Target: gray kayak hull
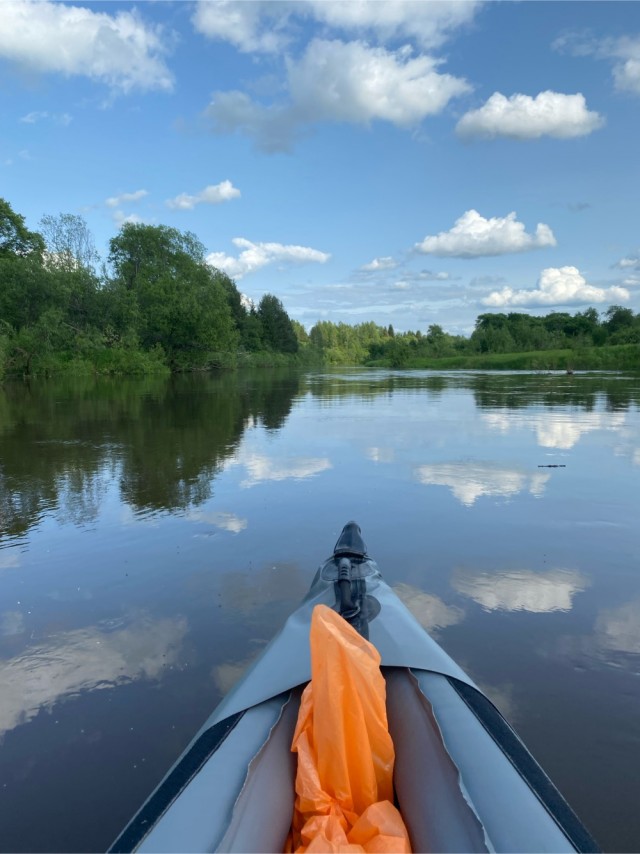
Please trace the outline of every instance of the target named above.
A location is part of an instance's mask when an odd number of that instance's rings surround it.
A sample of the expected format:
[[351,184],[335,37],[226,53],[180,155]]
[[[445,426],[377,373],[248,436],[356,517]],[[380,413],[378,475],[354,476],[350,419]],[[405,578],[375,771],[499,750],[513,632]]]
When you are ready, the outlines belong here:
[[[596,843],[503,717],[466,674],[423,629],[382,578],[375,562],[367,557],[353,562],[352,574],[372,606],[367,624],[368,637],[380,652],[386,683],[389,726],[396,750],[394,781],[398,803],[408,828],[414,851],[598,851]],[[309,631],[311,614],[317,603],[339,608],[338,559],[330,558],[318,571],[308,595],[242,679],[211,715],[177,762],[113,845],[111,851],[169,852],[174,851],[282,851],[291,822],[294,796],[295,756],[289,751],[302,689],[310,678]]]

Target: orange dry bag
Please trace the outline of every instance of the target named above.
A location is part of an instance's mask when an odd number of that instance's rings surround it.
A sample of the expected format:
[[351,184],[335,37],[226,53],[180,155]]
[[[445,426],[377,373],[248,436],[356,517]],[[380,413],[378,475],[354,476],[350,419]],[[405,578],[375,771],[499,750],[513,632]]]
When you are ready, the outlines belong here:
[[385,682],[380,669],[380,656],[375,647],[366,640],[337,613],[323,604],[313,610],[310,635],[312,680],[303,693],[292,748],[298,755],[295,804],[291,835],[288,843],[294,852],[411,852],[408,834],[400,813],[393,804],[393,781],[394,749],[388,729],[385,701]]

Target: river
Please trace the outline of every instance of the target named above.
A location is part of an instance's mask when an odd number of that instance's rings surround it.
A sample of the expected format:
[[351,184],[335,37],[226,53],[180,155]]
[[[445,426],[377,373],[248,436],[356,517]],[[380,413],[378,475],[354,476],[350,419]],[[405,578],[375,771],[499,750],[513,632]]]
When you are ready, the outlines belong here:
[[640,843],[637,779],[640,765],[640,378],[601,374],[552,375],[338,369],[318,372],[264,371],[165,379],[55,381],[0,387],[0,846],[3,851],[104,851],[168,768],[209,713],[302,598],[320,561],[329,554],[344,523],[355,518],[385,577],[421,622],[496,703],[606,851],[638,851]]

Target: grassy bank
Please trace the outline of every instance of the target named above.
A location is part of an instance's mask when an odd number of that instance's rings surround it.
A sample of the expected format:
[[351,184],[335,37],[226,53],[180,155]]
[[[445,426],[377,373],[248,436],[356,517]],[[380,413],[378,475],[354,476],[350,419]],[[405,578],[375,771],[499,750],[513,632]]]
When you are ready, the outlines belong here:
[[453,370],[457,369],[482,370],[601,370],[640,371],[640,344],[627,344],[577,349],[561,349],[518,353],[461,355],[439,358],[410,358],[402,364],[393,364],[388,360],[378,360],[366,362],[368,366],[379,367],[413,368],[437,370]]

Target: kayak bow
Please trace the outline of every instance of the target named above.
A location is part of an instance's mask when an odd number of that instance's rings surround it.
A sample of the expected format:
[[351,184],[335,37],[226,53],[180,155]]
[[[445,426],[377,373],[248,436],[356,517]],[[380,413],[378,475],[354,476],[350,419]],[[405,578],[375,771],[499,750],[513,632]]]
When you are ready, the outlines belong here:
[[169,772],[114,843],[109,851],[172,852],[176,851],[283,852],[292,819],[296,765],[291,746],[302,690],[310,678],[309,629],[313,607],[322,603],[335,609],[379,650],[386,684],[388,725],[395,749],[394,785],[397,803],[408,829],[413,851],[582,852],[600,851],[597,844],[501,713],[421,626],[384,581],[376,564],[368,555],[357,524],[351,521],[344,528],[331,557],[319,568],[307,596],[243,678],[216,709]]

